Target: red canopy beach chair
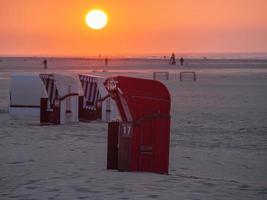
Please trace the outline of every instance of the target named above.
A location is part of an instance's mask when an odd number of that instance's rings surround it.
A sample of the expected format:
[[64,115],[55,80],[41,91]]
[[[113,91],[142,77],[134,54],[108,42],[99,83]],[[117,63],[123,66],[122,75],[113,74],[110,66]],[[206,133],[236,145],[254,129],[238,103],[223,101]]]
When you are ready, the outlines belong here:
[[117,169],[121,171],[144,171],[168,174],[169,152],[170,130],[170,106],[171,104],[170,95],[166,87],[161,82],[150,80],[119,76],[117,77],[108,78],[105,82],[105,86],[111,96],[115,101],[118,107],[122,120],[119,122],[113,122],[109,123],[108,138],[107,169]]

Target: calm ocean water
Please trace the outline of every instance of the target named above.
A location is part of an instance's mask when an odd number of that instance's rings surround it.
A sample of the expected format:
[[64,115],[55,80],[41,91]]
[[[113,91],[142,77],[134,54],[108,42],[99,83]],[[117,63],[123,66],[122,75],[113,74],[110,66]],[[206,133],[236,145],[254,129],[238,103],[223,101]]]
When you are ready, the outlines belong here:
[[[40,70],[44,69],[43,62],[46,58],[48,62],[48,69],[57,70],[57,69],[72,70],[101,69],[107,70],[108,69],[117,69],[121,70],[138,69],[148,70],[159,69],[193,68],[198,68],[202,69],[209,68],[217,69],[226,68],[267,68],[267,53],[249,53],[245,54],[176,54],[177,60],[177,65],[169,65],[169,56],[157,55],[144,56],[114,57],[108,58],[108,65],[105,66],[104,56],[98,57],[0,57],[0,71],[25,70]],[[185,58],[185,62],[183,66],[180,66],[179,59],[181,56]]]

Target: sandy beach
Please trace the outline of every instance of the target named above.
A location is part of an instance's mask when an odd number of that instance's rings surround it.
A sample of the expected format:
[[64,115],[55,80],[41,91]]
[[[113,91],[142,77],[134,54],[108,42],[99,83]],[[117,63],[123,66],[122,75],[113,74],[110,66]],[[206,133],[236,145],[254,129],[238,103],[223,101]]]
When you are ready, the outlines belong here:
[[[161,80],[168,88],[171,94],[172,105],[171,112],[171,135],[169,175],[161,175],[150,173],[131,173],[106,170],[107,142],[107,124],[99,122],[71,124],[55,126],[40,126],[38,119],[23,119],[12,116],[8,113],[10,76],[12,72],[22,71],[26,72],[43,71],[40,58],[2,58],[0,64],[0,199],[129,199],[256,199],[267,199],[267,92],[267,61],[261,60],[210,60],[206,61],[196,60],[188,61],[184,67],[176,66],[168,66],[163,59],[130,60],[126,59],[111,61],[106,72],[102,72],[103,63],[98,61],[92,61],[61,59],[55,59],[48,62],[49,70],[54,72],[58,71],[75,74],[83,72],[107,76],[125,75],[152,79],[152,71],[170,71],[170,80]],[[197,82],[188,77],[182,83],[177,79],[179,71],[195,71],[197,75]]]

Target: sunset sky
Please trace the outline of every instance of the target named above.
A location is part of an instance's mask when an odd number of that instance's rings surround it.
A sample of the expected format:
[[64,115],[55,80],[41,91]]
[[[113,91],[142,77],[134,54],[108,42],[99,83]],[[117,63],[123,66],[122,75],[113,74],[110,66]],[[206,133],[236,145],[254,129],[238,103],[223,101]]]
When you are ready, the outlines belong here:
[[[97,1],[83,0],[0,0],[0,55],[20,55],[83,56],[94,56],[99,54],[114,55],[158,54],[172,52],[198,53],[199,52],[267,52],[267,0],[142,0],[102,0]],[[92,30],[85,24],[85,16],[88,11],[94,8],[103,9],[108,15],[109,21],[107,26],[101,30]]]

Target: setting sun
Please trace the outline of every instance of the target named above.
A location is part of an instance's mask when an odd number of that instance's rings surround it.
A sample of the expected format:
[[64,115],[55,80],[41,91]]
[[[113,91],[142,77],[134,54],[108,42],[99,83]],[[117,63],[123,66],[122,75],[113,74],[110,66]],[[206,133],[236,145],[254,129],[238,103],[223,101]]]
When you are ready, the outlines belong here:
[[95,9],[90,11],[89,11],[86,16],[85,20],[87,25],[91,28],[97,30],[101,29],[105,27],[108,21],[108,17],[107,17],[106,13],[101,10],[97,9]]

